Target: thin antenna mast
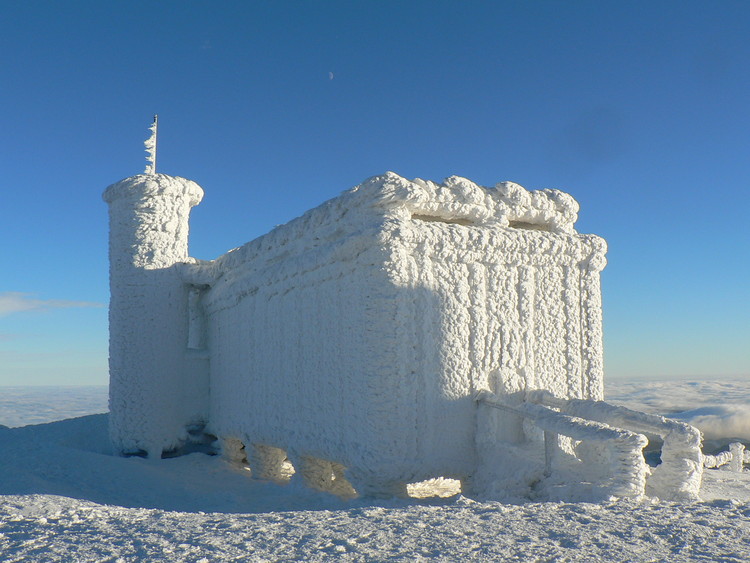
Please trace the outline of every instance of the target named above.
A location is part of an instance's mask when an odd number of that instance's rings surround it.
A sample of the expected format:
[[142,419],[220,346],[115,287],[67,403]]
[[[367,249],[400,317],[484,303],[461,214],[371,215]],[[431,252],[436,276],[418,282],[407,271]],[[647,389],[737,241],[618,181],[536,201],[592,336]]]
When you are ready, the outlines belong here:
[[153,122],[149,129],[151,133],[150,137],[144,142],[147,154],[147,165],[145,171],[146,174],[156,174],[157,150],[158,120],[158,115],[155,114],[153,118]]

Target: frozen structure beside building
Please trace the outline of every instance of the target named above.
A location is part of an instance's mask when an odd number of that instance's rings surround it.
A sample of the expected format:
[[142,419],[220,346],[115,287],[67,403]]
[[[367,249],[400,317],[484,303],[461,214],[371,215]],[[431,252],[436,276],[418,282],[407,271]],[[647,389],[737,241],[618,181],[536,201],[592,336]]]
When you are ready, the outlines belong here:
[[[208,263],[188,255],[188,215],[204,194],[198,184],[182,178],[152,173],[134,176],[110,186],[103,195],[110,207],[111,302],[110,309],[110,434],[117,451],[158,457],[205,431],[220,438],[226,457],[248,464],[256,477],[282,481],[293,469],[311,486],[343,496],[404,494],[407,484],[437,477],[460,478],[464,489],[495,497],[533,495],[539,498],[584,498],[654,494],[667,498],[696,498],[701,479],[700,434],[688,425],[603,404],[602,332],[599,274],[605,263],[605,242],[599,237],[575,232],[578,205],[571,196],[556,190],[529,191],[509,181],[489,189],[455,176],[440,184],[388,173],[371,179],[257,239]],[[650,472],[643,459],[644,433],[663,435],[662,465]]]

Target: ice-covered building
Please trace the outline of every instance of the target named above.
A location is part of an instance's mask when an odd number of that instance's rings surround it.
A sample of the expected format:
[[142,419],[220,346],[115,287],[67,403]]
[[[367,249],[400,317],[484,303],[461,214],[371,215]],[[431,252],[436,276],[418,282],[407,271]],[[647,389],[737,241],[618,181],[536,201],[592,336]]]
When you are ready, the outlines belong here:
[[[204,192],[191,180],[154,173],[133,176],[108,187],[103,196],[110,207],[111,302],[110,309],[110,434],[117,451],[157,457],[204,432],[220,438],[226,457],[248,464],[256,477],[280,480],[294,468],[310,486],[342,495],[403,493],[407,484],[437,477],[459,478],[465,489],[489,495],[537,494],[541,497],[579,498],[594,495],[638,496],[648,489],[667,497],[694,497],[700,482],[700,436],[689,426],[603,404],[603,386],[600,272],[605,264],[605,242],[599,237],[575,232],[578,205],[571,196],[556,190],[529,191],[508,181],[489,189],[455,176],[440,184],[418,179],[411,181],[389,172],[371,179],[240,248],[207,263],[188,257],[188,215]],[[641,452],[646,440],[641,431],[664,435],[663,465],[650,476]]]

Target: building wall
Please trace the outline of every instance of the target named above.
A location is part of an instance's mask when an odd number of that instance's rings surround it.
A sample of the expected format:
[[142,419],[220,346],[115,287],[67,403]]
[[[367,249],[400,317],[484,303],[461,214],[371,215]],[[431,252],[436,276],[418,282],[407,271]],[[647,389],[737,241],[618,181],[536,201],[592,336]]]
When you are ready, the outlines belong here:
[[596,236],[577,234],[573,228],[578,206],[570,196],[553,190],[530,192],[506,182],[490,190],[456,177],[440,185],[390,174],[374,178],[211,263],[197,263],[187,255],[188,214],[203,192],[189,180],[161,175],[139,175],[109,187],[104,197],[110,205],[111,302],[110,313],[111,434],[116,447],[123,452],[147,451],[151,456],[180,445],[190,424],[208,422],[207,430],[219,436],[284,449],[295,463],[306,455],[343,464],[354,485],[415,481],[436,476],[467,478],[476,466],[474,392],[488,388],[501,395],[529,389],[546,389],[561,397],[602,398],[602,361],[599,271],[604,265],[604,242]]
[[598,272],[589,270],[592,257],[603,257],[603,241],[597,237],[493,226],[468,226],[437,221],[417,222],[398,239],[390,266],[395,281],[403,288],[399,296],[403,331],[396,340],[412,347],[404,359],[411,364],[407,371],[422,379],[418,395],[420,457],[429,473],[441,475],[450,468],[459,474],[468,470],[473,460],[475,422],[474,393],[488,388],[501,395],[542,388],[560,397],[601,399],[601,342],[592,342],[592,334],[601,334],[601,319],[598,301],[591,302],[591,294],[598,295]]
[[489,387],[498,392],[545,388],[562,397],[601,398],[601,345],[589,333],[600,334],[601,319],[598,304],[598,269],[603,263],[603,240],[545,224],[499,222],[473,218],[463,209],[458,218],[447,209],[350,205],[351,201],[315,210],[215,262],[217,278],[205,296],[211,357],[211,397],[210,430],[218,435],[283,448],[292,459],[313,456],[345,464],[353,481],[410,482],[437,476],[468,477],[476,466],[474,392]]

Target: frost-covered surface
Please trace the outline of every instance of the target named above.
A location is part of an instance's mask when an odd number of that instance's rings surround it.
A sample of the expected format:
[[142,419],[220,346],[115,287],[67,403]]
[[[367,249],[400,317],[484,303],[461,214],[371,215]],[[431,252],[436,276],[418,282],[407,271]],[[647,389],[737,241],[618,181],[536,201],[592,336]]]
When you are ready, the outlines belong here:
[[206,360],[186,354],[188,290],[174,264],[188,261],[188,220],[190,209],[202,199],[203,191],[197,184],[187,179],[159,174],[142,174],[121,181],[107,188],[102,197],[109,204],[110,226],[110,385],[111,435],[115,447],[126,452],[145,451],[155,456],[180,444],[186,437],[185,426],[205,418],[208,386]]
[[36,496],[8,498],[0,510],[0,552],[6,550],[6,562],[69,561],[71,557],[84,561],[282,561],[351,561],[368,562],[391,561],[668,561],[745,562],[750,555],[749,504],[718,501],[687,506],[664,503],[566,504],[508,506],[495,503],[476,503],[462,498],[445,506],[366,506],[334,511],[316,510],[276,514],[231,514],[164,512],[157,510],[105,507],[84,501]]
[[722,471],[709,471],[702,493],[705,502],[679,503],[649,500],[594,503],[542,503],[508,504],[478,501],[459,496],[435,500],[343,501],[296,484],[282,486],[255,481],[219,458],[198,454],[163,460],[109,456],[106,414],[44,425],[0,430],[0,558],[4,561],[144,561],[290,560],[295,561],[453,561],[528,560],[591,561],[747,561],[750,556],[750,471],[739,475]]
[[157,143],[158,125],[158,118],[155,114],[153,123],[149,128],[150,134],[149,138],[144,143],[147,154],[147,163],[144,174],[156,174]]
[[[476,477],[474,491],[479,491],[489,498],[504,499],[511,492],[517,495],[548,499],[587,500],[630,497],[639,498],[645,494],[648,471],[642,451],[648,440],[643,435],[606,424],[594,417],[573,416],[541,404],[523,401],[511,404],[490,393],[481,393],[478,397],[479,406],[480,454],[483,458],[490,452],[496,454],[482,460]],[[514,487],[509,491],[498,490],[501,486],[508,488],[508,474],[519,480],[526,478],[536,482],[523,488]],[[519,435],[507,441],[500,441],[497,436],[508,433],[492,424],[517,427]],[[539,438],[520,436],[530,421],[543,433]],[[504,412],[505,417],[490,419],[489,407]],[[593,401],[575,400],[587,404],[606,404]],[[534,448],[544,456],[533,456]],[[543,460],[544,468],[534,468]],[[535,396],[533,391],[527,398]]]
[[750,451],[748,451],[743,443],[737,442],[733,442],[729,444],[729,449],[716,455],[704,455],[704,467],[711,468],[717,468],[725,466],[731,471],[736,472],[743,472],[745,465],[750,465]]
[[[118,452],[145,452],[154,458],[188,440],[188,430],[204,429],[221,438],[226,458],[248,463],[256,477],[282,481],[295,470],[311,487],[342,495],[387,494],[406,491],[406,484],[441,477],[460,478],[466,490],[493,491],[510,478],[533,483],[538,474],[519,449],[514,468],[481,450],[496,450],[506,430],[500,417],[477,436],[475,391],[487,388],[501,398],[534,389],[575,400],[601,399],[603,382],[599,272],[605,263],[603,240],[574,231],[578,205],[569,195],[554,190],[530,191],[508,181],[489,189],[454,176],[439,184],[418,179],[410,181],[392,173],[375,177],[213,262],[197,262],[188,256],[189,211],[202,199],[202,189],[190,180],[150,172],[110,185],[103,197],[110,206],[111,305],[110,310],[110,435]],[[594,484],[601,478],[612,495],[642,494],[646,471],[637,445],[620,431],[601,427],[582,445],[556,458],[577,460]],[[670,486],[679,488],[679,495],[696,497],[702,468],[697,438],[683,441],[683,426],[674,424],[662,449],[663,464],[649,482],[662,498]],[[563,418],[546,414],[535,421],[547,433]],[[598,411],[583,417],[606,425],[614,422]],[[583,421],[564,425],[574,432],[597,424]],[[614,432],[611,445],[593,436]],[[592,474],[590,468],[601,465],[609,476]],[[550,457],[551,440],[545,440],[546,458]]]
[[217,260],[183,267],[185,281],[207,287],[199,299],[206,317],[211,389],[208,429],[216,435],[241,441],[250,451],[269,446],[285,451],[296,467],[311,458],[345,465],[347,477],[360,492],[391,490],[406,483],[441,476],[467,478],[476,466],[474,391],[489,388],[502,394],[541,387],[564,397],[602,398],[601,314],[599,272],[604,265],[605,241],[593,235],[579,235],[573,228],[579,206],[570,196],[555,190],[529,191],[508,181],[489,189],[455,176],[439,184],[389,173],[373,178]]
[[[284,486],[254,481],[218,458],[199,454],[160,460],[109,456],[106,415],[0,431],[0,561],[144,561],[290,560],[295,561],[531,561],[709,561],[742,562],[750,560],[750,470],[741,474],[707,469],[701,492],[702,502],[680,503],[650,500],[594,503],[536,502],[517,503],[482,502],[462,497],[434,500],[342,501],[294,483]],[[748,381],[730,386],[709,382],[701,384],[703,398],[695,397],[695,406],[711,406],[698,400],[724,402],[750,393]],[[690,398],[683,383],[662,382],[651,398],[662,400],[666,411]],[[61,406],[56,396],[32,395],[48,412]],[[6,412],[21,422],[35,416],[22,407],[20,390],[16,395],[17,414]],[[617,396],[629,407],[627,394],[620,392]],[[637,392],[641,404],[649,397]]]
[[[633,410],[623,406],[618,406],[602,401],[588,401],[575,399],[563,400],[556,398],[546,391],[534,391],[529,394],[529,400],[557,408],[570,415],[645,434],[658,436],[662,440],[661,451],[661,464],[651,472],[648,482],[649,494],[670,500],[685,500],[698,498],[703,468],[701,448],[701,434],[696,428],[685,423],[660,416]],[[641,449],[646,445],[645,437]]]

